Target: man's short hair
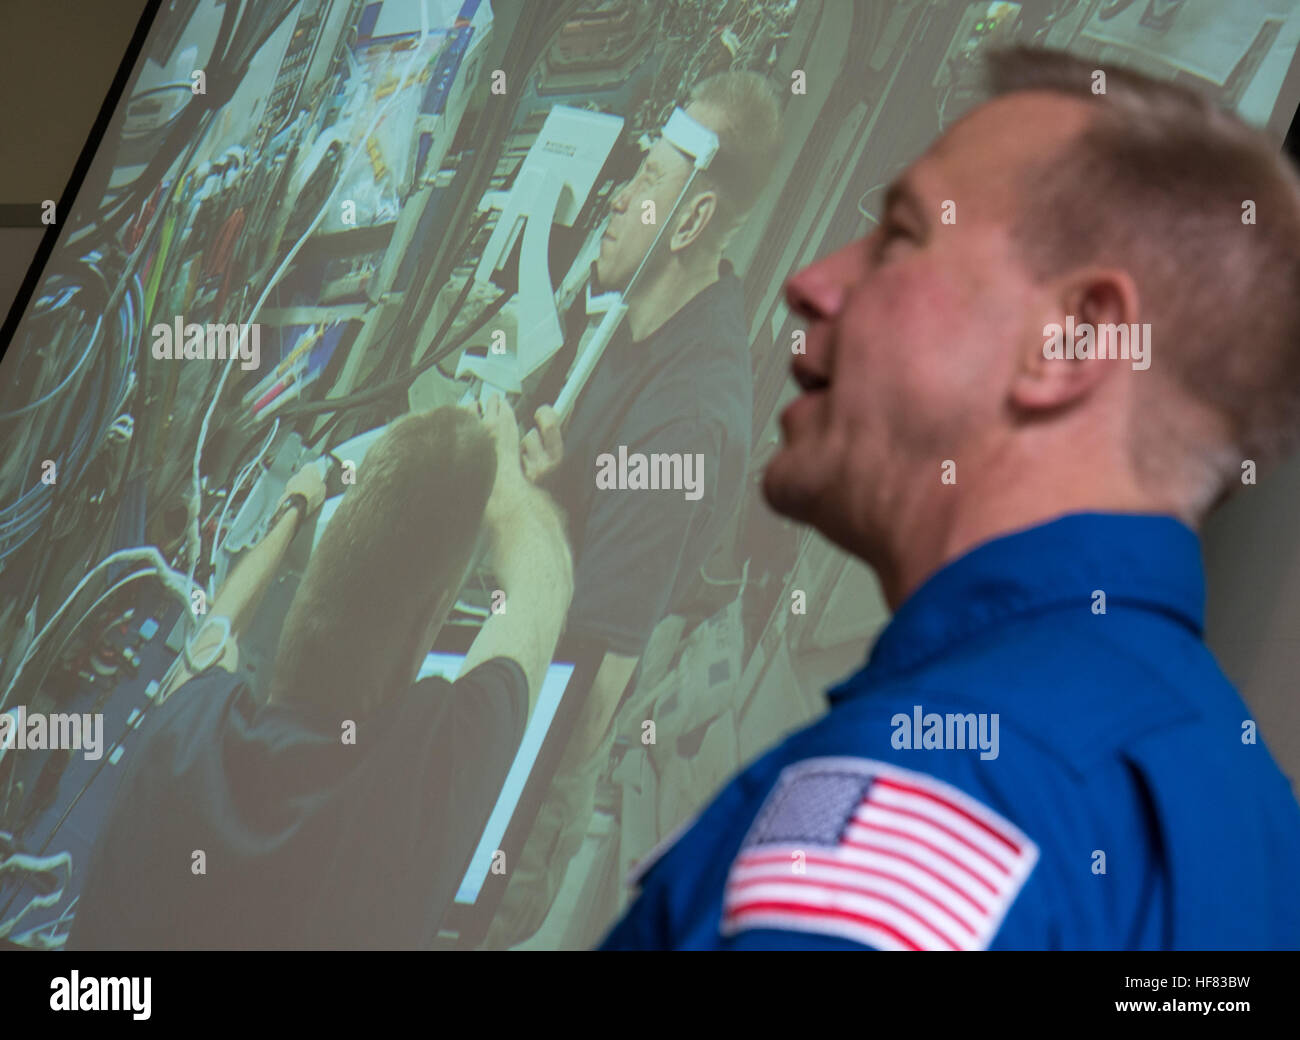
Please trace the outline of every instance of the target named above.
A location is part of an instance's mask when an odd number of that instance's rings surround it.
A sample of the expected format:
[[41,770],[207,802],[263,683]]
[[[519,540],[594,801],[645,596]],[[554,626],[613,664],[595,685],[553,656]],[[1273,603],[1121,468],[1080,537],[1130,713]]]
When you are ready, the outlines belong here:
[[378,703],[379,686],[413,662],[399,657],[414,653],[409,643],[418,624],[429,625],[441,592],[453,594],[474,552],[485,507],[495,479],[497,449],[489,431],[466,409],[449,406],[400,418],[370,447],[356,474],[356,485],[348,488],[321,537],[288,612],[279,643],[272,688],[272,700],[286,699],[318,709],[362,712]]
[[[1044,279],[1087,264],[1106,263],[1128,269],[1139,289],[1143,319],[1153,326],[1153,372],[1220,417],[1229,441],[1214,448],[1188,445],[1213,472],[1205,476],[1205,497],[1212,500],[1238,485],[1241,461],[1252,458],[1261,469],[1283,459],[1300,437],[1300,181],[1293,166],[1266,135],[1189,88],[1058,52],[1021,47],[992,54],[988,82],[994,96],[1025,90],[1052,90],[1092,104],[1096,112],[1085,129],[1067,148],[1032,165],[1017,186],[1022,203],[1013,233],[1032,275]],[[1161,456],[1171,420],[1154,407],[1141,415],[1134,461],[1150,465]],[[1097,70],[1105,72],[1104,93],[1093,93]],[[1246,211],[1253,210],[1258,223],[1245,222]]]
[[781,151],[780,105],[775,90],[767,78],[757,72],[733,70],[715,74],[697,83],[691,92],[689,102],[713,107],[719,114],[709,121],[709,127],[719,138],[718,151],[699,182],[718,191],[718,203],[714,219],[723,235],[735,230],[749,213],[770,178]]

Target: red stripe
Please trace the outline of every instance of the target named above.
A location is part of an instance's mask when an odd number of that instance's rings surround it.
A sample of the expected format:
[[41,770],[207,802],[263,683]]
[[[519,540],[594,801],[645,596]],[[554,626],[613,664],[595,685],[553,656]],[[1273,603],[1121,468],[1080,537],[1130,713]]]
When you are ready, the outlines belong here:
[[257,412],[268,404],[285,389],[286,384],[284,380],[280,380],[253,404],[252,411]]
[[922,862],[895,850],[862,842],[853,842],[848,841],[844,843],[864,851],[868,851],[902,860],[927,873],[972,905],[980,914],[986,916],[990,913],[989,909],[960,887]]
[[[907,888],[953,917],[961,927],[972,935],[976,934],[976,930],[950,907],[903,877],[898,875],[846,861],[822,856],[806,855],[807,862],[879,877],[891,880]],[[789,863],[787,859],[779,854],[744,854],[737,860],[736,865],[765,865],[770,861],[782,863]],[[737,886],[749,884],[748,881],[730,883]],[[810,879],[810,883],[815,883],[815,879]]]
[[791,913],[798,916],[847,918],[866,925],[877,928],[889,934],[899,943],[914,951],[919,951],[921,947],[889,925],[873,917],[838,911],[826,911],[795,904],[776,902],[762,902],[748,905],[742,910],[730,912],[729,917],[734,920],[745,915],[766,912]]
[[899,859],[927,873],[972,905],[982,915],[988,916],[989,909],[964,890],[926,864],[901,852],[881,846],[846,839],[842,844],[864,851],[872,852]]
[[[963,888],[933,868],[895,849],[888,849],[883,845],[873,845],[866,841],[856,841],[847,838],[840,843],[851,849],[860,849],[866,853],[879,853],[883,855],[890,855],[924,871],[934,879],[946,885],[982,914],[988,914],[988,908]],[[859,822],[858,827],[864,827]]]
[[[890,905],[916,920],[939,936],[953,949],[957,949],[960,945],[929,919],[905,904],[876,890],[864,889],[842,883],[810,878],[803,875],[776,879],[763,877],[729,883],[728,888],[733,891],[760,884],[796,884],[806,886],[816,890],[828,890],[875,898]],[[968,929],[973,936],[973,930]]]
[[869,824],[857,821],[856,826],[869,830],[898,837],[925,848],[940,857],[948,861],[972,879],[985,887],[994,895],[998,895],[998,890],[995,886],[954,857],[928,842],[914,835],[877,824]]
[[964,817],[1004,844],[1019,857],[1022,851],[1021,847],[1017,845],[1005,834],[960,806],[940,796],[929,790],[893,780],[877,777],[875,783],[889,788],[929,799],[948,808]]
[[[873,806],[881,810],[911,817],[934,827],[964,845],[990,863],[999,871],[1004,874],[1009,874],[1010,870],[1006,866],[994,859],[986,852],[950,828],[923,814],[915,811],[878,802],[871,802],[869,798],[865,804]],[[865,825],[870,825],[860,820]]]

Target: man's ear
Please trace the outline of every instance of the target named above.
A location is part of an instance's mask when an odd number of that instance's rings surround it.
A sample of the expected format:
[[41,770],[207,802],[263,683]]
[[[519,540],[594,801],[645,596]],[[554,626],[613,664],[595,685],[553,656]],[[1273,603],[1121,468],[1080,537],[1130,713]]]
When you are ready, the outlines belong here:
[[[1117,368],[1117,361],[1100,358],[1101,347],[1096,328],[1103,325],[1129,325],[1139,319],[1139,297],[1136,284],[1124,269],[1089,267],[1066,274],[1043,296],[1048,305],[1041,309],[1037,329],[1027,329],[1010,391],[1011,405],[1022,412],[1041,412],[1066,407],[1086,397]],[[1091,327],[1091,357],[1078,358],[1076,351],[1085,351],[1084,326]]]
[[699,239],[716,215],[718,198],[716,191],[709,189],[694,195],[683,207],[684,212],[680,215],[677,226],[670,241],[670,249],[674,252],[685,248]]

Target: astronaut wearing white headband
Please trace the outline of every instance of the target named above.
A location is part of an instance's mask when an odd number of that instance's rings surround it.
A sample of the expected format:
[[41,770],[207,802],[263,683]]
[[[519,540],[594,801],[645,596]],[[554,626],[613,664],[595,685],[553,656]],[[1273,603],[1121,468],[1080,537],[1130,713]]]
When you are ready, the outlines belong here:
[[[718,255],[708,256],[702,250],[685,251],[700,237],[717,210],[717,191],[707,183],[699,184],[698,171],[706,169],[718,150],[718,136],[685,110],[677,108],[646,155],[634,177],[612,198],[610,219],[603,237],[596,267],[601,290],[623,290],[630,306],[632,296],[646,297],[647,284],[658,289],[657,296],[691,296],[715,278]],[[641,339],[650,331],[649,307],[642,305],[640,319],[631,321],[634,338]],[[672,273],[672,286],[660,286],[666,263]]]
[[[780,105],[773,87],[758,73],[730,71],[706,79],[694,89],[689,104],[673,113],[631,180],[615,193],[597,261],[594,292],[619,292],[628,310],[581,392],[562,431],[556,412],[545,404],[533,415],[537,425],[520,443],[525,474],[551,492],[568,515],[575,560],[575,592],[565,631],[605,649],[602,664],[511,882],[487,945],[498,947],[518,942],[538,927],[592,818],[595,789],[620,723],[616,710],[657,623],[669,614],[685,612],[696,575],[737,509],[749,460],[753,388],[743,287],[723,254],[729,238],[757,197],[780,154]],[[692,489],[610,490],[596,486],[599,456],[690,457]]]

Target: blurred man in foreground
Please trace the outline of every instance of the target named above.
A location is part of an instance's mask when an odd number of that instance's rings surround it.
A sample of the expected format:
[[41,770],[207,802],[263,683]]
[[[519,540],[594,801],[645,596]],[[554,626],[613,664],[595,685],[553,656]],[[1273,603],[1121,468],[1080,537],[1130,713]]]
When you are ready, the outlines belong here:
[[1276,463],[1300,431],[1300,181],[1267,139],[1184,88],[1106,69],[1105,93],[1093,93],[1094,65],[1063,55],[1019,49],[993,61],[994,99],[961,119],[890,187],[879,229],[790,278],[788,302],[808,323],[807,353],[791,365],[802,393],[780,416],[785,444],[765,471],[765,496],[776,511],[807,523],[875,568],[894,613],[861,671],[831,691],[829,714],[755,763],[729,785],[675,844],[640,867],[641,896],[606,940],[606,948],[827,948],[848,949],[1271,948],[1300,946],[1300,806],[1203,641],[1204,580],[1196,531],[1211,508],[1241,484],[1243,467]]

